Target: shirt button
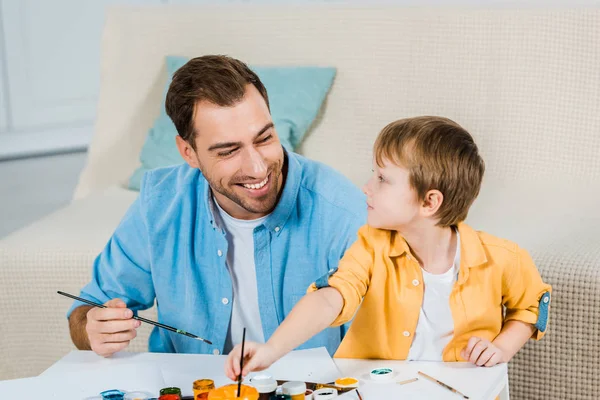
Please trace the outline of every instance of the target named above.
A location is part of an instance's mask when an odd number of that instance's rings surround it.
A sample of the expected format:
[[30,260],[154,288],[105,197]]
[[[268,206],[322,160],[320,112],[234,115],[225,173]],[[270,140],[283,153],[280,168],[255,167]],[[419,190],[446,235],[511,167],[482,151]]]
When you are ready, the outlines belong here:
[[213,355],[219,355],[220,353],[219,349],[214,349],[213,351]]
[[419,280],[415,279],[412,281],[413,286],[418,286],[420,284]]
[[543,301],[544,303],[548,303],[549,302],[549,298],[547,297],[545,297]]
[[220,258],[223,254],[223,252],[219,249],[217,253]]
[[222,303],[225,305],[229,304],[229,299],[227,298],[222,298]]
[[403,334],[405,337],[409,337],[410,336],[410,332],[408,331],[404,331]]
[[278,226],[274,228],[275,232],[279,232],[280,230],[280,226],[279,228]]

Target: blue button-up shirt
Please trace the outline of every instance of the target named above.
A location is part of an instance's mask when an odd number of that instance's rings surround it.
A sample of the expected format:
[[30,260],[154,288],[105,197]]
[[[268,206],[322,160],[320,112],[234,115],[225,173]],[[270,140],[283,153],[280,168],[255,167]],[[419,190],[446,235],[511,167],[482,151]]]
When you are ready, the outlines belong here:
[[[154,328],[149,339],[149,350],[155,352],[209,353],[223,351],[232,312],[232,281],[226,264],[228,244],[223,228],[217,223],[209,185],[199,170],[185,165],[159,169],[145,173],[139,197],[129,209],[102,252],[95,260],[92,281],[81,290],[81,297],[101,303],[114,298],[121,298],[134,312],[149,308],[156,302],[159,322],[193,333],[212,341],[213,346],[163,329]],[[287,177],[277,206],[261,225],[254,229],[255,262],[258,291],[258,302],[265,339],[269,338],[314,281],[337,266],[346,249],[355,241],[359,227],[366,223],[366,203],[362,192],[346,178],[329,167],[286,151]],[[325,330],[298,348],[326,347],[331,354],[335,352],[347,328],[343,326]],[[84,303],[75,302],[69,312]]]

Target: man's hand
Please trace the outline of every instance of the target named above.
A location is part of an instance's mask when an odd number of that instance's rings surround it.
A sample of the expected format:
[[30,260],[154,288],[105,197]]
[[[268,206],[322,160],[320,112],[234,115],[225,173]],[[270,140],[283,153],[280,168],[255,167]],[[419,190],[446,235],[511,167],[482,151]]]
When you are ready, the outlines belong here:
[[136,329],[141,325],[141,322],[133,319],[133,312],[126,308],[126,304],[121,299],[112,299],[104,304],[107,308],[92,307],[87,313],[87,322],[85,328],[88,338],[91,350],[101,356],[108,357],[115,353],[124,349],[128,346],[131,340],[136,337],[137,333]]
[[[262,371],[272,365],[280,356],[277,355],[277,351],[269,344],[261,344],[253,342],[246,342],[244,348],[244,358],[245,356],[244,369],[242,375],[243,378],[249,373],[255,371]],[[225,373],[231,380],[236,381],[240,374],[241,345],[237,345],[229,354],[225,364]]]
[[466,347],[461,352],[461,356],[466,360],[476,365],[490,367],[501,363],[508,362],[505,352],[499,347],[487,340],[475,336],[470,338]]

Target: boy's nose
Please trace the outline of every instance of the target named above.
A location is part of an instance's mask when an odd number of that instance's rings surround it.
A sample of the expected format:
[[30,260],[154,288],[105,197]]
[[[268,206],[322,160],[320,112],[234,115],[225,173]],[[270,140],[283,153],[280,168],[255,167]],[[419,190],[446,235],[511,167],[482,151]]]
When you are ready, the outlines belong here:
[[370,188],[371,179],[370,179],[363,185],[362,190],[365,195],[370,196],[371,193]]

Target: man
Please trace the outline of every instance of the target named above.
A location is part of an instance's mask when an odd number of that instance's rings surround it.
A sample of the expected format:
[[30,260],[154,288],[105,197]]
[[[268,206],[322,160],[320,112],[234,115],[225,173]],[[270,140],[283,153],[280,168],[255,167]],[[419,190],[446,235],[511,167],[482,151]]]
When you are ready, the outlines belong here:
[[[131,318],[134,312],[151,307],[156,299],[159,322],[211,339],[212,345],[155,327],[149,339],[149,351],[225,354],[242,339],[243,326],[247,328],[247,339],[262,342],[269,338],[314,280],[336,266],[348,246],[354,242],[357,230],[366,220],[365,200],[360,190],[340,174],[328,167],[284,150],[280,143],[270,115],[267,92],[260,80],[243,62],[224,56],[205,56],[191,60],[175,74],[166,97],[166,111],[178,130],[177,146],[186,164],[152,171],[144,176],[140,194],[95,262],[92,281],[83,289],[80,296],[107,305],[107,309],[93,308],[76,301],[69,312],[69,323],[72,340],[79,349],[90,349],[106,357],[123,350],[136,335],[140,322]],[[344,332],[344,327],[326,330],[301,347],[326,346],[332,355],[340,342]]]

